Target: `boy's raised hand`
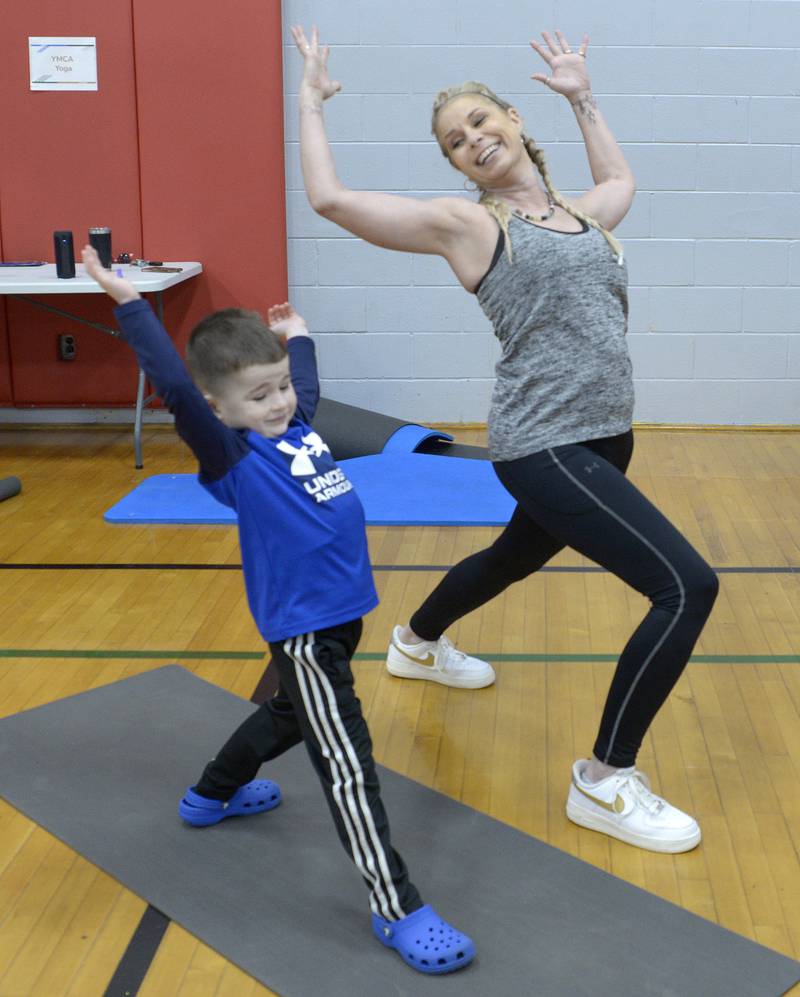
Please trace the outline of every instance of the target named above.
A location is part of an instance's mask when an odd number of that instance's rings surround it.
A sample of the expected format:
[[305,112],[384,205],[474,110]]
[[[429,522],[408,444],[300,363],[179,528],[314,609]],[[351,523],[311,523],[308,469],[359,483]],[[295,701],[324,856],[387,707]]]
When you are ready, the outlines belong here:
[[293,308],[288,302],[287,302],[273,306],[268,309],[267,318],[270,329],[277,334],[285,336],[287,340],[297,336],[308,336],[309,334],[305,321]]
[[82,260],[88,275],[94,279],[119,305],[138,299],[140,295],[131,283],[120,276],[113,270],[106,270],[101,264],[96,250],[91,245],[85,245],[82,250]]

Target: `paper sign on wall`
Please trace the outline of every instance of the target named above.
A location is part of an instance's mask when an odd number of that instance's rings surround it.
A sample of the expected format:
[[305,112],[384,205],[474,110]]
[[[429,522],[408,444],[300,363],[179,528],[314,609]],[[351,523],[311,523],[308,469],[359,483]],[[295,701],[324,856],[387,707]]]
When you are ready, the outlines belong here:
[[77,90],[98,90],[97,74],[96,37],[29,37],[30,87],[33,91]]

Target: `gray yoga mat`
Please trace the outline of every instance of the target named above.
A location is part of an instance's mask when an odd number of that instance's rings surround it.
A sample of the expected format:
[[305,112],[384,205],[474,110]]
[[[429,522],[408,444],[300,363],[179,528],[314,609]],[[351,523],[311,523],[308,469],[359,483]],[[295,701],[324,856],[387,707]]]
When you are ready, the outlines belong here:
[[395,840],[426,900],[477,940],[478,957],[469,969],[434,979],[416,974],[370,936],[366,889],[338,842],[319,786],[301,745],[263,769],[282,784],[284,803],[271,813],[227,820],[210,829],[189,829],[176,816],[177,799],[236,725],[254,708],[248,703],[172,665],[0,720],[0,793],[24,813],[283,997],[390,997],[424,997],[428,995],[548,997],[778,997],[800,978],[799,964],[657,898],[537,840],[387,769],[380,773]]

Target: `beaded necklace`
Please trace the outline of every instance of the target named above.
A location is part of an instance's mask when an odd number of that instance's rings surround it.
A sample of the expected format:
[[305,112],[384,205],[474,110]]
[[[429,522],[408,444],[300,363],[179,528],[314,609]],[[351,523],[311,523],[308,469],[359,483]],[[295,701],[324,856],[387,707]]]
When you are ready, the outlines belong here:
[[553,216],[556,206],[549,192],[547,196],[548,205],[548,209],[543,215],[532,215],[517,208],[511,208],[512,213],[517,217],[531,224],[535,224],[549,219]]

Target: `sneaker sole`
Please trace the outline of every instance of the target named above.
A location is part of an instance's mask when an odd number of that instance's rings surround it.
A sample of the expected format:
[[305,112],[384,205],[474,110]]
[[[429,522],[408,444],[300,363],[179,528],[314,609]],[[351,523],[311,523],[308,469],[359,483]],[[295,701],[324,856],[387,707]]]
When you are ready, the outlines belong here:
[[391,675],[402,678],[427,680],[450,687],[471,689],[482,688],[492,685],[495,680],[494,672],[464,680],[456,680],[428,666],[416,666],[409,662],[404,662],[399,666],[387,660],[386,667]]
[[702,836],[699,828],[680,838],[664,839],[647,837],[627,831],[612,820],[604,817],[600,814],[592,813],[574,805],[569,799],[566,808],[566,815],[570,821],[578,825],[616,838],[624,842],[646,850],[664,853],[679,853],[692,850],[700,843]]

